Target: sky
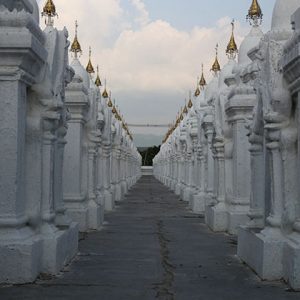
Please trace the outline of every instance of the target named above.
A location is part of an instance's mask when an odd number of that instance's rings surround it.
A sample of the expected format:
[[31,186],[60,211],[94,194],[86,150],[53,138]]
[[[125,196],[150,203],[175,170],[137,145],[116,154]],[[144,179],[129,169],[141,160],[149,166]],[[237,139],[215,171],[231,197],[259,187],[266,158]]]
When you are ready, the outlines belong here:
[[[120,109],[127,123],[139,123],[170,124],[175,118],[177,113],[187,97],[190,90],[195,91],[197,78],[200,74],[202,62],[207,80],[212,76],[209,71],[214,59],[216,42],[220,45],[220,62],[223,66],[227,60],[225,53],[225,49],[230,37],[232,19],[235,19],[235,35],[238,46],[250,29],[245,17],[253,0],[100,0],[54,0],[59,17],[55,21],[55,25],[59,30],[66,26],[69,32],[69,37],[72,42],[74,35],[74,24],[77,19],[79,24],[78,35],[83,51],[80,61],[85,67],[88,59],[88,47],[92,46],[92,61],[95,67],[99,64],[101,80],[107,79],[107,86]],[[272,11],[276,0],[258,0],[265,16],[262,27],[264,32],[270,29]],[[141,129],[131,128],[132,133],[142,133],[163,134],[167,129]],[[38,0],[41,9],[46,0]],[[45,26],[41,19],[41,27]]]

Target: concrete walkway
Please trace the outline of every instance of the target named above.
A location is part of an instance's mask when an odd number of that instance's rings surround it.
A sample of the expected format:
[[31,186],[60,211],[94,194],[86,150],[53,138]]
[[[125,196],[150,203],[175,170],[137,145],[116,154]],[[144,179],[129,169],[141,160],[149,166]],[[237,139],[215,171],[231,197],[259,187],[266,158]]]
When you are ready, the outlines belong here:
[[189,212],[186,204],[182,202],[171,192],[152,177],[143,177],[139,182],[130,192],[124,202],[119,203],[116,211],[107,215],[107,223],[101,232],[92,232],[83,236],[80,242],[80,253],[70,266],[65,269],[60,276],[53,278],[44,276],[34,284],[0,288],[0,300],[39,299],[83,300],[87,299],[100,300],[212,300],[259,300],[266,299],[271,300],[300,299],[300,293],[291,292],[282,282],[262,282],[244,265],[236,258],[236,242],[235,238],[222,234],[215,234],[209,231],[201,217]]

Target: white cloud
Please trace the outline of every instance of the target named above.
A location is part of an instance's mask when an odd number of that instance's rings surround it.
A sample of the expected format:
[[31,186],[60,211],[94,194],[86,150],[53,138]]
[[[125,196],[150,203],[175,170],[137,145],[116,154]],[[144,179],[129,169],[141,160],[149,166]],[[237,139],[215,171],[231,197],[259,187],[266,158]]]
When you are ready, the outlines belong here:
[[131,2],[134,7],[137,11],[139,15],[138,16],[136,19],[136,22],[141,25],[144,26],[150,21],[149,15],[148,10],[147,12],[144,2],[140,0],[131,0]]
[[[120,0],[78,0],[74,1],[66,0],[55,1],[56,8],[58,15],[58,19],[55,19],[55,26],[59,28],[66,26],[69,31],[71,36],[73,37],[75,20],[78,20],[79,26],[79,35],[81,42],[86,49],[90,44],[94,45],[94,49],[98,49],[102,47],[101,42],[113,36],[117,35],[128,26],[123,18],[124,12],[120,5]],[[40,0],[39,5],[40,3],[41,10],[45,1]]]
[[[214,50],[217,42],[220,46],[220,61],[224,63],[228,60],[225,57],[225,48],[229,40],[231,28],[230,23],[231,19],[227,18],[217,23],[219,24],[227,21],[227,26],[216,25],[216,28],[195,28],[190,32],[180,31],[173,27],[169,23],[160,20],[151,22],[136,31],[130,30],[124,30],[120,35],[113,48],[103,50],[101,55],[108,64],[108,71],[110,76],[113,80],[117,91],[134,89],[149,92],[153,90],[174,91],[182,92],[192,88],[200,71],[202,61],[205,66],[207,76],[209,76],[209,70],[214,59]],[[241,42],[244,30],[237,24],[236,41]]]

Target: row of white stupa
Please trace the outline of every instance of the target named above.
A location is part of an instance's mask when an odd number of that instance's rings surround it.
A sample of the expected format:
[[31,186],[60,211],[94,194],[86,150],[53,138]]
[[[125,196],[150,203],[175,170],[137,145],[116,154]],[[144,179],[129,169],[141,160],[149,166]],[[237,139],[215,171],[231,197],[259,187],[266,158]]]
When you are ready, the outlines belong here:
[[59,31],[52,24],[56,13],[53,1],[47,0],[42,14],[47,18],[47,27],[43,32],[39,25],[39,9],[35,0],[0,0],[0,138],[1,142],[0,153],[0,283],[20,283],[33,281],[41,273],[57,274],[77,253],[78,243],[78,231],[98,230],[102,226],[104,211],[113,209],[116,200],[121,200],[129,188],[136,182],[140,175],[141,158],[133,143],[128,129],[105,91],[102,98],[100,92],[100,79],[97,75],[96,85],[92,79],[93,68],[90,60],[86,72],[77,58],[80,47],[76,34],[72,47],[75,57],[70,67],[68,62],[69,50],[68,34],[66,29]]
[[238,235],[238,256],[255,270],[261,278],[271,280],[284,278],[294,289],[300,289],[300,153],[298,149],[300,130],[299,100],[298,92],[300,88],[300,0],[277,0],[273,12],[272,29],[264,35],[259,27],[262,15],[259,3],[254,0],[248,14],[253,27],[240,46],[237,62],[235,59],[236,53],[234,38],[230,40],[227,51],[229,58],[228,63],[219,71],[215,62],[213,69],[215,76],[207,86],[200,83],[200,93],[187,113],[179,116],[177,123],[169,132],[159,154],[154,160],[154,175],[189,203],[193,211],[205,214],[205,221],[214,232],[223,231]]

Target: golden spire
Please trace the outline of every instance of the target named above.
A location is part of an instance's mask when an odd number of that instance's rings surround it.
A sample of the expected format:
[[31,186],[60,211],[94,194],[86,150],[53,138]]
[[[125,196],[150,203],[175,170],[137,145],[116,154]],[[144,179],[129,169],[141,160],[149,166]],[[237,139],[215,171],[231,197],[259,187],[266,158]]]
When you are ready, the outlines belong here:
[[81,54],[82,54],[82,51],[81,46],[78,40],[78,23],[76,19],[75,24],[75,35],[74,40],[71,46],[70,52],[73,52],[76,59],[78,57],[78,53]]
[[184,114],[187,114],[188,112],[187,105],[185,104],[183,111]]
[[53,22],[52,18],[59,15],[56,12],[56,8],[52,0],[47,0],[46,4],[44,6],[42,14],[42,17],[46,17],[48,18],[45,22],[46,25],[49,26],[53,26]]
[[204,75],[204,67],[202,63],[202,71],[201,78],[199,84],[202,90],[204,89],[204,85],[205,87],[207,83],[206,82]]
[[191,97],[192,99],[191,92],[190,90],[189,95],[188,107],[190,110],[193,106],[193,103]]
[[122,118],[119,112],[118,115],[118,119],[121,123],[122,120]]
[[97,64],[97,76],[95,81],[95,85],[98,87],[102,86],[101,80],[99,74],[99,67]]
[[105,88],[102,94],[102,97],[105,99],[107,99],[109,95],[108,94],[106,87],[106,78],[105,80]]
[[111,99],[109,97],[107,104],[108,107],[112,107],[113,105]]
[[255,26],[257,26],[262,23],[263,15],[261,8],[258,2],[258,0],[252,0],[252,2],[251,6],[248,11],[248,16],[247,14],[246,19],[250,21],[250,24],[252,24]]
[[182,111],[179,117],[179,120],[182,121],[183,121],[184,118],[183,113]]
[[119,122],[119,115],[116,107],[115,119],[116,118]]
[[221,71],[220,65],[218,61],[218,49],[219,45],[217,44],[215,49],[216,51],[216,55],[215,60],[212,66],[211,71],[214,72],[215,75],[219,74],[217,73]]
[[115,100],[114,98],[113,105],[112,112],[115,116],[117,112],[115,105]]
[[238,49],[235,41],[234,34],[234,19],[231,23],[232,27],[232,31],[230,40],[227,46],[226,53],[229,59],[235,59],[238,52]]
[[199,86],[199,77],[197,77],[197,87],[194,94],[195,97],[198,97],[201,93]]
[[111,95],[112,97],[111,90],[109,94],[109,99],[107,104],[110,109],[111,107],[112,109],[113,105],[111,98]]
[[178,116],[176,120],[175,127],[176,125],[176,129],[177,128],[180,122],[180,116]]
[[95,73],[93,66],[91,62],[91,47],[89,47],[89,60],[87,65],[86,70],[89,74]]
[[122,121],[119,111],[119,110],[118,106],[116,106],[116,110],[117,110],[116,116],[117,120]]

